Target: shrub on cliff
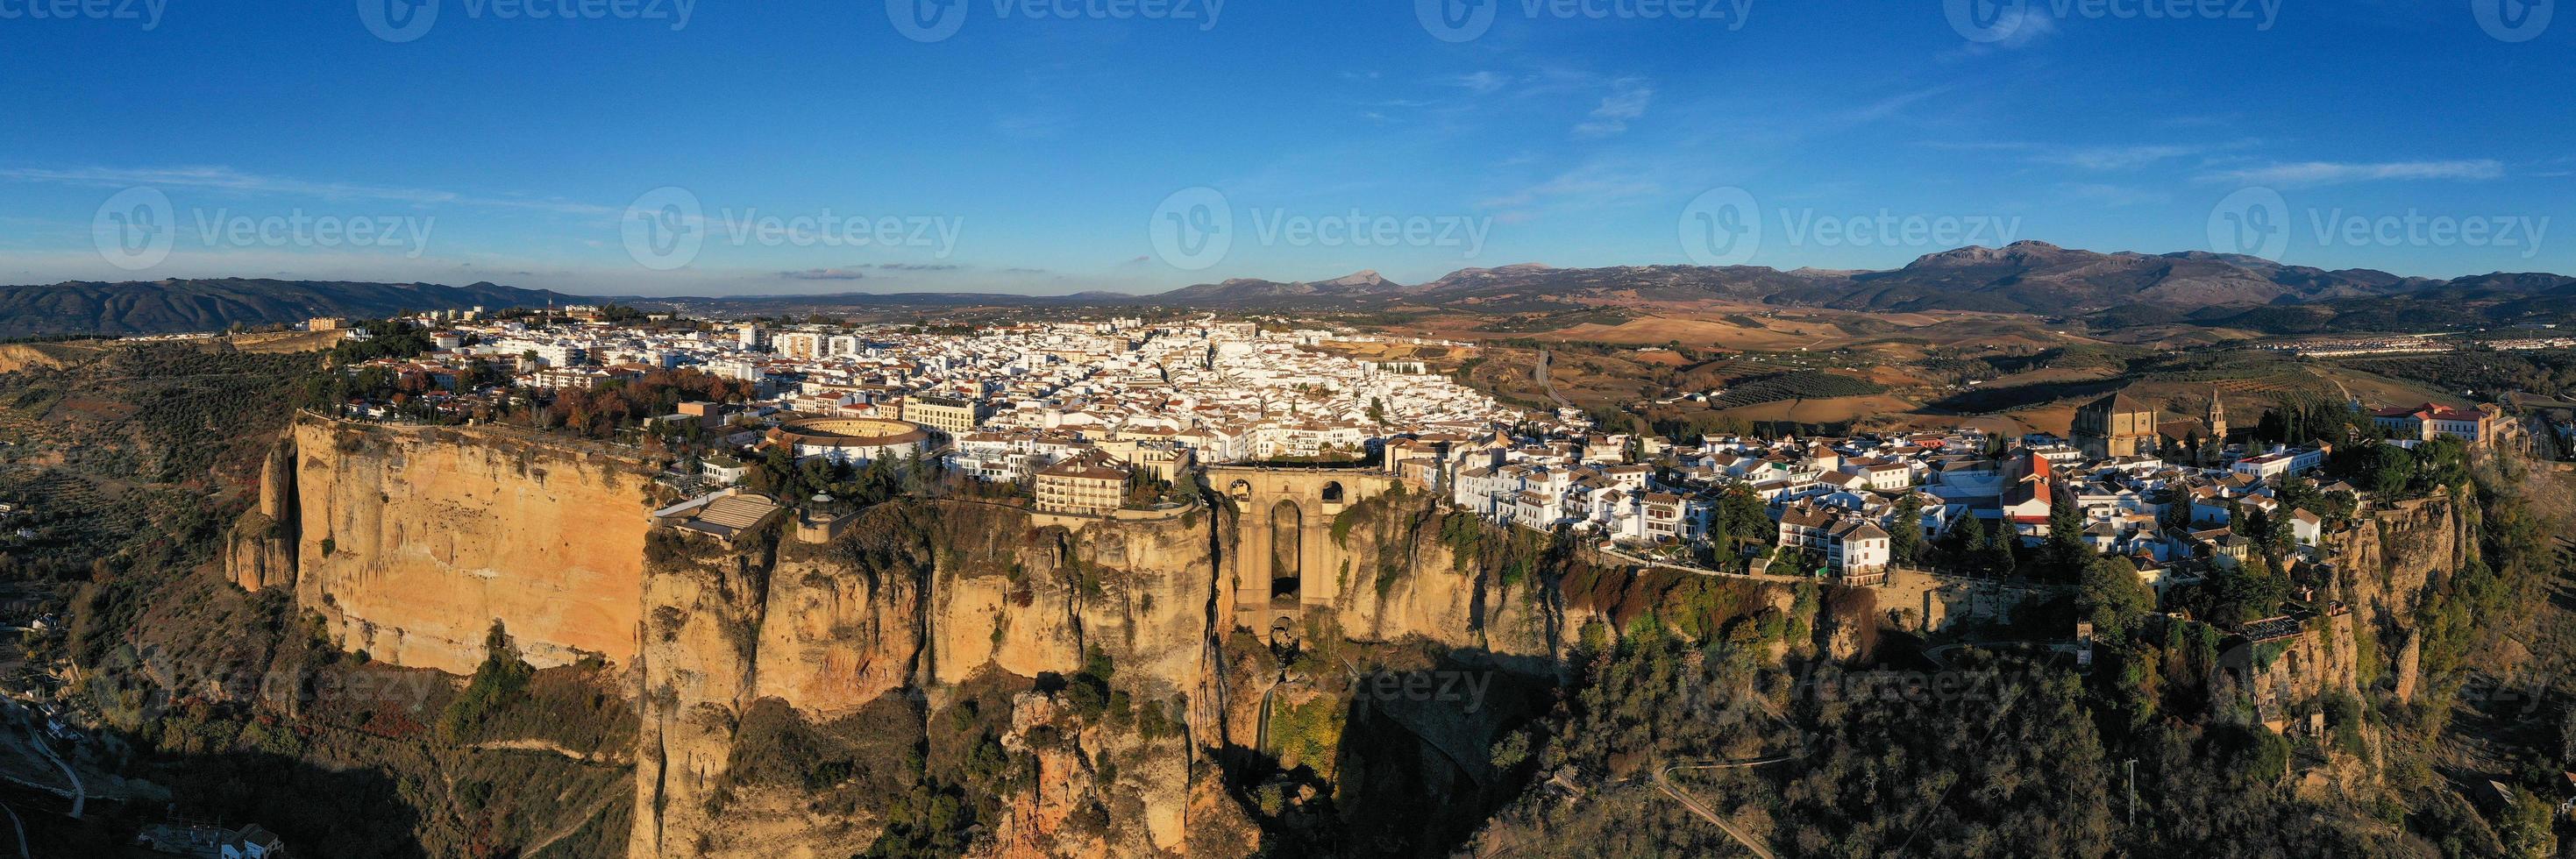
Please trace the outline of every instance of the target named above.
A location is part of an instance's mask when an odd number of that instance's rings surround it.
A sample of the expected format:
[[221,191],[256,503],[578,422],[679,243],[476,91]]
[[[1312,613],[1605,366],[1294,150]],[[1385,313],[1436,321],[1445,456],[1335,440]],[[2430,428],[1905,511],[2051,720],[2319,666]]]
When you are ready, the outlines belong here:
[[523,661],[500,623],[496,621],[486,636],[486,656],[467,686],[440,716],[439,733],[450,742],[460,742],[473,735],[494,715],[525,698],[527,688],[535,673],[534,667]]

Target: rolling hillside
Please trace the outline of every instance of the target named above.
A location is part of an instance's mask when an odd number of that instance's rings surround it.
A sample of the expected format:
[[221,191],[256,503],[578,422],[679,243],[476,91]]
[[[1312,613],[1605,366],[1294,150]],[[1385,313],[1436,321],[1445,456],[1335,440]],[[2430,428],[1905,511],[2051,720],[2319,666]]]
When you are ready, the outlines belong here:
[[52,334],[94,334],[120,335],[223,330],[237,323],[251,325],[299,322],[315,316],[380,317],[402,310],[481,306],[496,308],[589,302],[599,299],[479,283],[461,287],[420,283],[383,283],[226,278],[113,283],[74,281],[45,285],[0,286],[0,337]]

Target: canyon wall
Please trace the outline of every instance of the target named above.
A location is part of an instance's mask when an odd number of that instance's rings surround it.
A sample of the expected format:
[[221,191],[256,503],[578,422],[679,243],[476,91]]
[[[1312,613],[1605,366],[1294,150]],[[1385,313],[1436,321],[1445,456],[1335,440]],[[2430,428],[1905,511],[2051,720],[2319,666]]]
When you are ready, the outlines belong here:
[[2410,701],[2418,683],[2417,658],[2420,646],[2414,620],[2432,586],[2442,577],[2468,563],[2477,553],[2475,508],[2441,495],[2382,506],[2358,520],[2356,526],[2324,536],[2319,547],[2336,567],[2334,596],[2350,606],[2354,620],[2341,645],[2351,648],[2366,637],[2382,668],[2394,674],[2396,694]]
[[[809,544],[773,533],[740,536],[730,544],[668,531],[651,537],[644,591],[646,630],[641,660],[645,718],[631,856],[833,856],[875,836],[867,820],[815,814],[784,790],[756,785],[730,770],[747,712],[764,700],[777,700],[818,725],[854,713],[891,694],[922,693],[926,715],[951,704],[957,690],[994,670],[1025,679],[1114,665],[1115,688],[1133,702],[1176,714],[1186,730],[1164,738],[1071,721],[1057,697],[1031,692],[1013,699],[1007,744],[1029,755],[1040,771],[1031,791],[994,822],[1005,855],[1145,855],[1181,849],[1195,819],[1241,812],[1203,799],[1221,778],[1196,752],[1222,738],[1212,620],[1223,616],[1213,554],[1213,516],[1202,508],[1153,521],[1095,520],[1076,529],[1039,523],[1017,508],[971,501],[899,501],[872,507],[830,544]],[[1085,832],[1074,825],[1075,811],[1095,807],[1133,809],[1118,825]]]
[[508,631],[531,663],[544,668],[594,656],[625,665],[635,654],[651,469],[597,446],[496,428],[437,428],[343,423],[303,415],[268,460],[260,505],[233,534],[226,568],[244,588],[291,587],[301,608],[320,614],[332,639],[388,663],[468,674],[482,661],[487,632],[497,621]]
[[[864,509],[827,541],[785,517],[728,539],[648,523],[649,508],[668,500],[650,465],[617,448],[504,428],[429,428],[302,418],[270,453],[259,502],[228,536],[225,572],[244,589],[288,589],[340,645],[392,664],[470,675],[484,658],[486,632],[498,622],[530,663],[543,667],[598,657],[624,673],[639,715],[629,856],[847,856],[887,832],[888,783],[834,769],[781,779],[779,753],[806,764],[852,749],[862,761],[905,761],[909,749],[866,746],[883,728],[911,735],[931,760],[906,778],[959,778],[955,726],[981,724],[1024,772],[985,829],[993,852],[1010,856],[1246,855],[1258,847],[1258,830],[1227,786],[1224,756],[1255,745],[1269,650],[1238,635],[1237,507],[1229,496],[1166,514],[1104,519],[1033,515],[1017,505],[967,499],[902,499]],[[1370,475],[1365,501],[1308,524],[1320,557],[1365,559],[1366,569],[1307,570],[1303,633],[1374,643],[1418,639],[1444,644],[1466,660],[1549,674],[1563,646],[1561,602],[1537,582],[1475,570],[1442,541],[1437,504]]]

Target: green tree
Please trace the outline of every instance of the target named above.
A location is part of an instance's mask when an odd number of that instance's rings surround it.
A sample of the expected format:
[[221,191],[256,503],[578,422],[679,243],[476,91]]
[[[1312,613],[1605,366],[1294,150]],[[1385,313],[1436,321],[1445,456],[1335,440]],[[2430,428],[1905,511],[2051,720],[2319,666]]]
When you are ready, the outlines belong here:
[[1924,510],[1919,494],[1909,492],[1898,504],[1889,526],[1891,555],[1894,560],[1910,565],[1921,563],[1927,548],[1922,526]]
[[2062,491],[2052,504],[2049,519],[2049,531],[2040,547],[2038,576],[2061,581],[2070,581],[2082,577],[2088,559],[2095,554],[2084,540],[2085,518],[2072,490]]
[[2101,554],[2083,566],[2078,594],[2079,615],[2093,622],[2096,636],[2115,645],[2127,641],[2137,629],[2142,620],[2156,609],[2156,594],[2140,578],[2134,564],[2125,557]]

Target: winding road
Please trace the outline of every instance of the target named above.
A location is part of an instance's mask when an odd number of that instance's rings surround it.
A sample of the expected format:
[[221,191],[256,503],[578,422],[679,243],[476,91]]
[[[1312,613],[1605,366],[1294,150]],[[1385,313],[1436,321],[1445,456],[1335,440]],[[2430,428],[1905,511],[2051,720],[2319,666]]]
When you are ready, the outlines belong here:
[[13,808],[4,803],[0,803],[0,811],[6,811],[10,818],[16,833],[16,838],[22,859],[32,859],[22,820]]
[[1755,760],[1710,764],[1669,766],[1659,770],[1653,775],[1653,784],[1657,789],[1680,803],[1688,810],[1718,827],[1740,844],[1765,859],[1777,859],[1776,854],[1765,845],[1734,826],[1712,810],[1680,790],[1669,780],[1669,773],[1681,770],[1705,770],[1750,767],[1789,761],[1794,757],[1782,756]]
[[15,711],[28,731],[28,743],[42,756],[61,770],[69,782],[70,790],[67,795],[73,802],[69,816],[76,820],[81,818],[85,809],[86,791],[76,771],[52,750],[44,735],[44,729],[30,716],[30,710],[24,703],[15,702]]
[[1552,380],[1550,369],[1552,362],[1552,353],[1547,350],[1540,350],[1533,366],[1533,380],[1549,398],[1561,407],[1572,407],[1572,403],[1557,393]]

